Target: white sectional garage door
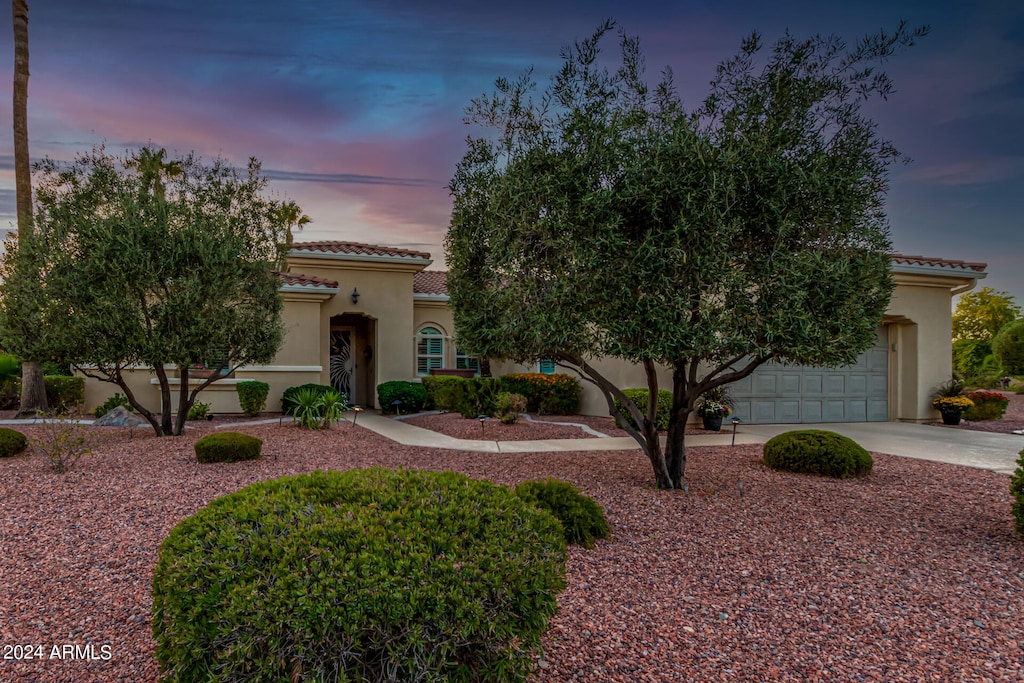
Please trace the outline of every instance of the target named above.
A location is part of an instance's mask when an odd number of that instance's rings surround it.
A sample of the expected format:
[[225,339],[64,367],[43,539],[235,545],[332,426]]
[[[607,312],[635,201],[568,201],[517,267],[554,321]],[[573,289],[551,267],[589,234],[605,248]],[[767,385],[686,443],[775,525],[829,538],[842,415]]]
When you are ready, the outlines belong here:
[[743,422],[755,424],[888,421],[888,343],[887,328],[879,328],[875,345],[859,357],[855,365],[832,369],[807,366],[787,366],[771,363],[761,366],[750,376],[729,386],[735,413]]

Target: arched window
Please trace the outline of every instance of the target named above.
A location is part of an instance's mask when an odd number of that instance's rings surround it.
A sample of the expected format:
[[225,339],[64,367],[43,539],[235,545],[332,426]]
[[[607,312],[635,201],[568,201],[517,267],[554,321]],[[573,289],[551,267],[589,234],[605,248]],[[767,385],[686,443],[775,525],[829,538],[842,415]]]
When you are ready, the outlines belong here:
[[433,327],[423,327],[417,335],[417,375],[429,375],[432,368],[442,368],[444,356],[444,338],[441,331]]

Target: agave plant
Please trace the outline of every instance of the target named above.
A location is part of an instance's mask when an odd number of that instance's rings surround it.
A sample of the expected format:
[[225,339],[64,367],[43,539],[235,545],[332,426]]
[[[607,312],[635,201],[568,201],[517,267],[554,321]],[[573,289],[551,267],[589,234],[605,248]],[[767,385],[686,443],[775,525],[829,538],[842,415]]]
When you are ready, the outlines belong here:
[[296,403],[293,414],[293,421],[301,427],[312,429],[319,429],[321,425],[324,396],[314,389],[303,389],[294,396]]

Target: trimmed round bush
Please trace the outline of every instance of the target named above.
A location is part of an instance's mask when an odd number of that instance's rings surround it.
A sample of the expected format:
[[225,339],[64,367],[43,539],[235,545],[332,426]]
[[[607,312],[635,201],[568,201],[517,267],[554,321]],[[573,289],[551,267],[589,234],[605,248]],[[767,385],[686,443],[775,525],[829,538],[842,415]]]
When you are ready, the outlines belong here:
[[421,383],[397,380],[380,383],[377,388],[379,408],[383,414],[392,414],[396,412],[394,401],[402,401],[399,410],[405,414],[419,412],[427,401],[427,390]]
[[235,432],[218,432],[204,437],[196,441],[194,447],[198,463],[233,462],[258,459],[261,454],[262,440],[253,436]]
[[519,498],[511,489],[450,472],[374,470],[320,471],[258,483],[219,499],[177,525],[162,544],[153,579],[153,627],[158,661],[167,682],[364,681],[523,681],[531,670],[534,653],[557,606],[556,596],[564,587],[565,545],[558,519]]
[[27,446],[27,438],[20,432],[7,428],[0,428],[0,458],[14,456],[24,451]]
[[867,451],[850,438],[825,430],[799,430],[782,433],[772,438],[764,446],[764,464],[771,469],[841,478],[871,474],[874,460]]
[[523,482],[515,488],[515,493],[528,502],[549,511],[557,517],[562,525],[566,542],[593,548],[595,538],[607,538],[611,532],[602,507],[567,482],[551,479],[544,480]]
[[258,416],[265,406],[270,387],[269,383],[253,380],[236,383],[235,389],[239,399],[240,406],[245,414],[251,416]]

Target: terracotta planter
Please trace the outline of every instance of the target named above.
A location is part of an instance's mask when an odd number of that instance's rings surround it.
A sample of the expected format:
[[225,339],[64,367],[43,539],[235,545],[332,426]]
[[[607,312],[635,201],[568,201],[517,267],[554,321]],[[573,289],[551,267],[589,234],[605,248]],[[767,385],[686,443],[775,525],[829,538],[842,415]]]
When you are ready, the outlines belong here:
[[962,416],[962,411],[956,411],[954,412],[941,412],[942,420],[945,425],[949,425],[953,426],[957,425],[961,422]]
[[705,430],[716,431],[720,431],[722,425],[723,417],[721,416],[702,416],[703,427]]

